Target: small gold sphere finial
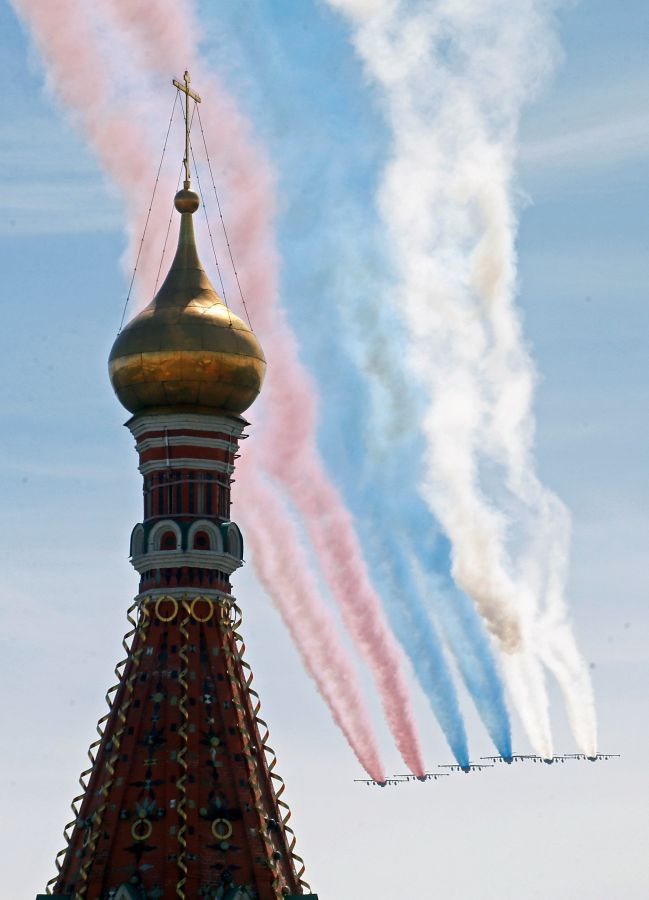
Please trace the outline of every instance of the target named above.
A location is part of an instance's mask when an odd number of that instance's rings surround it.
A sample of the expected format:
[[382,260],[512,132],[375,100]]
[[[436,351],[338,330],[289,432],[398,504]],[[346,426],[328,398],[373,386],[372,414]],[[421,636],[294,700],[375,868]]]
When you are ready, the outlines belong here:
[[181,213],[188,213],[193,214],[198,208],[200,204],[200,200],[198,194],[191,190],[183,189],[176,194],[174,200],[174,204],[177,211]]

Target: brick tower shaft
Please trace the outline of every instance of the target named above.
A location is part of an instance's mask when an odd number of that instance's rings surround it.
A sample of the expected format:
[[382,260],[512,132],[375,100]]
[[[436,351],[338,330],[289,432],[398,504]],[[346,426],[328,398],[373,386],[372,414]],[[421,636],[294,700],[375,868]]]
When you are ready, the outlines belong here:
[[140,575],[140,590],[131,609],[132,630],[125,640],[126,658],[117,668],[118,684],[109,691],[110,712],[100,724],[103,734],[94,749],[95,758],[69,830],[70,842],[55,884],[55,894],[99,900],[116,896],[121,888],[134,898],[231,897],[266,900],[303,894],[302,862],[294,853],[294,837],[288,825],[289,811],[282,798],[284,784],[275,771],[276,763],[247,664],[240,632],[241,612],[231,592],[229,575],[242,564],[243,546],[240,530],[230,518],[230,483],[245,422],[241,419],[183,412],[136,415],[128,424],[136,440],[143,480],[144,518],[132,531],[131,560]]

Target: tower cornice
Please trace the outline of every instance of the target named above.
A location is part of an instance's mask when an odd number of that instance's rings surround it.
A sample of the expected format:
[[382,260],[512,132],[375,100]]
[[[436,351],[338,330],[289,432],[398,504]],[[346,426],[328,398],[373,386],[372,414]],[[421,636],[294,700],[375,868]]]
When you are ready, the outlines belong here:
[[235,571],[243,565],[243,561],[236,558],[230,554],[206,551],[194,551],[184,552],[180,550],[151,552],[131,557],[130,561],[134,568],[141,574],[152,568],[167,569],[185,567],[200,569],[216,569],[229,575]]
[[240,438],[249,422],[242,417],[216,411],[206,411],[170,410],[160,409],[138,414],[132,417],[125,423],[135,438],[139,438],[143,434],[149,431],[155,431],[157,426],[171,431],[176,429],[186,434],[201,433],[205,432],[210,434],[218,432]]

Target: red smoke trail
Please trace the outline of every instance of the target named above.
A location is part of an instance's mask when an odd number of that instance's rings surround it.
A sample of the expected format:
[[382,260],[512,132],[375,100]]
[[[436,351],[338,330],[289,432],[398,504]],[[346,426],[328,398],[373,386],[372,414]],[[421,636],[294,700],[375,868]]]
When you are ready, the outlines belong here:
[[[250,540],[256,552],[256,565],[260,578],[274,597],[308,669],[329,706],[333,717],[347,738],[359,760],[373,778],[383,779],[383,768],[365,709],[362,704],[359,683],[350,657],[336,637],[335,626],[325,605],[321,602],[295,535],[291,520],[276,499],[272,491],[257,479],[254,487],[245,486],[252,510],[273,510],[272,520],[283,541],[288,541],[288,549],[272,547],[250,518]],[[15,4],[21,16],[28,24],[48,66],[48,81],[67,109],[75,112],[79,123],[102,163],[133,204],[140,200],[139,207],[132,206],[131,215],[141,222],[146,215],[148,199],[143,197],[142,184],[150,179],[153,150],[138,118],[124,113],[118,116],[112,112],[109,81],[101,65],[93,31],[77,5],[70,1],[43,5],[34,0],[21,0]],[[164,217],[159,217],[160,232],[166,229]]]
[[[42,57],[48,62],[47,86],[61,101],[65,111],[82,130],[92,146],[102,167],[119,187],[127,203],[129,222],[129,235],[132,245],[141,237],[153,185],[152,162],[159,153],[160,135],[154,137],[145,129],[143,116],[138,115],[128,97],[115,97],[113,84],[103,62],[93,29],[85,14],[85,10],[77,0],[54,0],[42,4],[36,0],[11,0],[19,16],[28,26]],[[157,216],[149,222],[148,246],[155,248],[155,253],[144,254],[139,268],[152,288],[157,268],[155,257],[161,247],[166,226],[163,216]],[[164,196],[169,197],[173,190],[171,185]]]
[[[255,436],[260,460],[285,486],[305,521],[324,574],[340,606],[346,626],[359,647],[375,679],[389,726],[406,764],[418,774],[424,771],[400,650],[386,620],[379,597],[373,589],[348,510],[326,473],[316,445],[316,398],[309,377],[299,360],[295,340],[277,303],[277,265],[273,243],[272,180],[266,163],[250,138],[248,125],[203,65],[192,63],[193,74],[211,115],[204,122],[208,145],[234,204],[227,217],[252,320],[270,360],[264,395],[269,409],[268,422]],[[102,0],[137,44],[138,58],[157,71],[181,70],[199,55],[191,5],[173,0]]]
[[[344,621],[374,676],[389,726],[404,760],[413,772],[420,774],[425,770],[419,749],[410,711],[410,698],[401,666],[401,652],[385,618],[380,601],[373,587],[360,548],[351,516],[335,487],[326,476],[315,442],[315,402],[305,374],[301,372],[297,357],[290,354],[284,346],[282,355],[273,360],[273,387],[278,390],[277,404],[282,413],[272,417],[263,433],[267,453],[266,466],[285,486],[303,517],[326,579],[339,604]],[[299,393],[292,388],[299,377],[303,389]]]
[[[380,603],[370,584],[349,514],[326,474],[315,444],[315,395],[308,377],[299,362],[295,340],[275,302],[277,262],[272,241],[272,191],[269,170],[250,140],[247,124],[227,97],[215,86],[212,75],[195,69],[210,116],[204,124],[219,169],[223,172],[229,197],[236,197],[235,215],[230,215],[232,241],[240,258],[239,267],[252,308],[254,323],[272,360],[264,394],[272,415],[272,428],[262,429],[256,445],[264,462],[282,458],[274,473],[285,483],[306,520],[326,574],[343,610],[346,624],[362,650],[375,676],[390,726],[406,763],[417,773],[424,771],[402,666],[402,657],[384,618]],[[105,168],[125,192],[139,230],[149,202],[142,189],[151,173],[152,145],[137,116],[114,112],[111,85],[106,77],[93,31],[80,5],[71,0],[45,4],[32,0],[16,0],[17,11],[30,26],[49,67],[52,85],[67,107],[76,111],[83,128]],[[185,60],[178,59],[179,51],[194,59],[196,52],[188,24],[177,4],[153,1],[141,6],[116,0],[106,6],[130,19],[152,56],[137,56],[152,65],[184,69]],[[290,580],[278,566],[271,588],[277,603],[279,592],[290,593]],[[270,549],[257,542],[266,571],[271,570]],[[331,707],[336,721],[352,728],[345,710]],[[167,228],[163,216],[152,219],[161,234]],[[309,472],[307,492],[302,489],[306,479],[294,476],[295,471]],[[330,705],[339,701],[339,694],[328,690],[326,696]],[[376,772],[378,754],[372,749],[370,763]],[[345,573],[346,583],[333,575],[336,568]],[[321,519],[326,508],[328,524],[323,529]],[[336,663],[327,656],[331,676]],[[309,572],[305,569],[302,581],[309,584]],[[147,269],[154,271],[152,256]],[[254,509],[265,508],[257,500]],[[311,601],[321,604],[315,593]],[[131,230],[132,243],[138,231]],[[281,535],[280,523],[273,522]]]
[[[238,494],[244,519],[246,542],[252,548],[256,573],[267,592],[271,595],[299,651],[304,664],[330,708],[333,716],[364,769],[376,780],[385,780],[385,775],[364,701],[361,695],[355,669],[338,636],[333,616],[320,600],[317,586],[300,545],[298,534],[275,489],[259,477],[258,461],[253,462],[249,449],[246,454],[245,477],[241,479]],[[268,540],[266,521],[272,521],[276,539]],[[259,508],[264,510],[264,519],[259,514]]]

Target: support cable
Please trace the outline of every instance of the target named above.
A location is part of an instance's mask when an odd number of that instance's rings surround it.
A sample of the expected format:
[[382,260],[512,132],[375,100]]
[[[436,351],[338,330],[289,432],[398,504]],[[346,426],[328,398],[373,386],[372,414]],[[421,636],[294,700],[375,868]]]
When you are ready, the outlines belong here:
[[[164,243],[156,278],[153,294],[154,297],[157,292],[157,288],[159,282],[165,255],[173,217],[173,213],[175,208],[174,198],[172,201],[170,214],[167,226]],[[176,194],[179,190],[184,166],[184,159],[181,163],[176,188]],[[192,117],[190,120],[190,129],[193,122],[194,111],[192,113]],[[177,91],[176,100],[178,97],[180,91]]]
[[145,223],[136,258],[135,264],[131,278],[127,295],[118,331],[118,335],[122,329],[134,282],[151,214],[166,149],[179,94],[177,89],[166,134],[159,166],[157,172],[152,195],[146,218]]
[[198,119],[212,184],[216,200],[224,235],[240,296],[248,323],[252,330],[252,325],[241,286],[239,276],[236,268],[222,211],[216,187],[212,168],[199,109],[197,108]]
[[232,318],[229,306],[227,300],[224,282],[221,270],[216,253],[215,246],[202,190],[197,164],[192,145],[190,140],[190,150],[194,166],[194,170],[204,213],[209,236],[220,284],[223,298],[228,314],[230,328],[232,326]]
[[[167,227],[161,256],[156,278],[153,294],[154,297],[157,293],[158,283],[159,283],[167,245],[175,207],[173,200],[172,199],[171,209]],[[184,163],[181,163],[176,189],[177,194],[180,187]]]

